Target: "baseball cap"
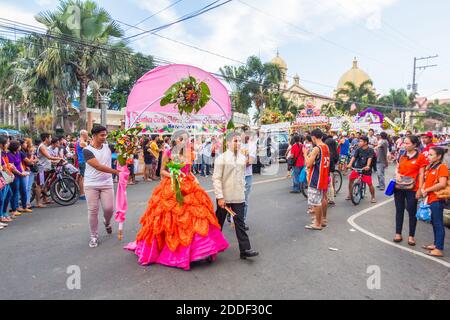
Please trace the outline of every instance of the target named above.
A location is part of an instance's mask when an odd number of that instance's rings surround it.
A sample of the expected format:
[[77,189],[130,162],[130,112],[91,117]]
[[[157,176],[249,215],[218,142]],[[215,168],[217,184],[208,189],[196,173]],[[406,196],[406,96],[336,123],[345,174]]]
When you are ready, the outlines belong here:
[[427,132],[421,135],[424,136],[432,138],[434,137],[433,133],[429,131],[430,132]]

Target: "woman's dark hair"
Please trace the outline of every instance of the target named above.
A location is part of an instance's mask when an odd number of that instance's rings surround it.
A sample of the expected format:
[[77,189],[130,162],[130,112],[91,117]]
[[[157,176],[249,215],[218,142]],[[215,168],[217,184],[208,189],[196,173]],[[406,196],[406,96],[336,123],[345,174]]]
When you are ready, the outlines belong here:
[[333,161],[336,164],[339,160],[339,155],[337,151],[337,147],[336,142],[331,136],[327,138],[324,143],[328,146],[330,153],[330,157]]
[[42,133],[40,136],[41,142],[43,142],[50,137],[50,134],[48,133]]
[[413,145],[417,148],[421,145],[421,141],[420,140],[417,136],[413,135],[409,135],[411,136],[407,136],[406,139],[409,139]]
[[381,134],[380,135],[383,140],[387,140],[388,138],[388,136],[386,132],[381,132]]
[[312,131],[311,136],[316,138],[318,139],[322,139],[324,135],[322,131],[320,129],[316,129]]
[[440,156],[440,159],[441,161],[444,160],[444,157],[448,150],[441,147],[431,147],[430,149],[435,151],[438,156]]
[[312,137],[313,136],[309,135],[306,137],[306,141],[310,142],[311,144],[312,142]]
[[54,144],[60,141],[60,139],[56,137],[53,137],[51,141],[51,144]]
[[11,153],[14,153],[18,151],[21,146],[21,144],[17,141],[14,140],[10,142],[9,147],[10,148],[8,148]]
[[360,136],[360,140],[364,141],[367,145],[369,142],[369,138],[366,136],[362,136],[361,138]]
[[7,144],[8,140],[6,137],[2,136],[0,136],[0,144],[1,146],[5,146]]
[[102,126],[97,126],[95,127],[91,130],[91,134],[94,135],[96,135],[102,132],[107,132],[107,131],[106,127]]
[[292,140],[293,144],[298,143],[301,141],[300,136],[296,135],[295,134]]

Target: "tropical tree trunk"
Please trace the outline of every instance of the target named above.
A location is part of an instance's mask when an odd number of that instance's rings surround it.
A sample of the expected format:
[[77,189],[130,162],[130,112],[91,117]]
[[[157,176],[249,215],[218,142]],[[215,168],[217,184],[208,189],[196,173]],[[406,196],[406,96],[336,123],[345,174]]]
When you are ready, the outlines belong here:
[[11,102],[10,109],[11,107],[10,120],[10,125],[13,126],[14,126],[15,120],[15,114],[16,110],[15,103]]
[[52,95],[52,129],[55,134],[58,126],[58,118],[57,114],[58,108],[58,100],[55,92]]
[[32,109],[28,112],[29,125],[31,134],[31,136],[34,136],[36,132],[35,121],[35,116],[36,114],[34,110],[35,110],[35,106],[33,105]]
[[87,92],[88,82],[86,78],[84,77],[83,76],[80,82],[80,88],[79,92],[80,98],[80,108],[79,113],[80,111],[79,129],[82,130],[86,130],[87,128]]
[[5,102],[6,102],[4,98],[0,96],[0,123],[1,125],[5,125],[5,116],[4,118],[5,112]]

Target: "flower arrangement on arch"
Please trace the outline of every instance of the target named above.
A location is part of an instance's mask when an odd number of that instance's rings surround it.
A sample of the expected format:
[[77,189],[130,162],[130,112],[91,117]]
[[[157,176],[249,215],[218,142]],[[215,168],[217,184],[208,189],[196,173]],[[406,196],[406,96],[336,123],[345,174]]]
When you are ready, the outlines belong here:
[[166,92],[160,103],[162,107],[166,106],[170,104],[175,104],[178,109],[181,116],[183,113],[190,114],[194,112],[198,112],[211,100],[211,93],[208,85],[204,82],[198,83],[194,77],[190,76],[172,85]]
[[128,160],[134,158],[134,156],[138,151],[141,144],[142,140],[138,135],[143,131],[143,127],[138,126],[137,127],[121,130],[120,129],[113,131],[109,134],[109,138],[115,143],[115,149],[118,155],[118,161],[121,166],[125,166]]

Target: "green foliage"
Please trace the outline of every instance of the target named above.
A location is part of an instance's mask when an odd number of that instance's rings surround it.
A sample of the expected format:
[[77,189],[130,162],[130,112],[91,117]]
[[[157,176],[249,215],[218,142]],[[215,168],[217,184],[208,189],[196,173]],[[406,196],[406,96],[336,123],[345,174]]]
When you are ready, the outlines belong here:
[[279,89],[279,84],[282,78],[281,71],[277,65],[270,63],[262,63],[260,59],[256,56],[252,56],[247,59],[246,65],[238,67],[232,66],[224,66],[220,71],[226,82],[231,86],[232,90],[231,97],[234,110],[241,113],[248,114],[250,108],[254,105],[257,109],[257,119],[262,114],[262,110],[272,103],[277,103],[271,108],[280,107],[287,112],[290,107],[286,100],[272,101],[271,94]]
[[188,115],[194,112],[197,113],[211,100],[211,94],[208,86],[205,82],[198,83],[195,78],[191,76],[172,85],[166,92],[160,103],[162,107],[172,104],[176,105],[180,114],[186,113]]

